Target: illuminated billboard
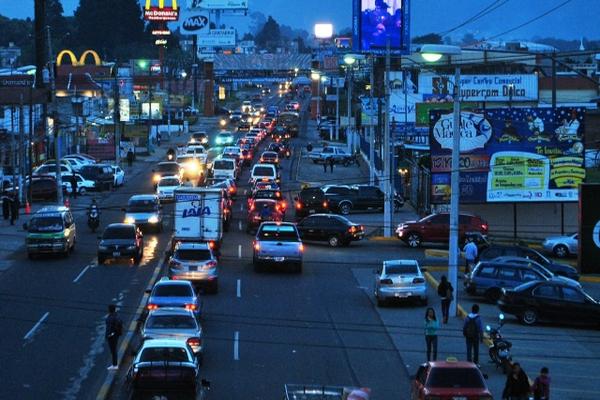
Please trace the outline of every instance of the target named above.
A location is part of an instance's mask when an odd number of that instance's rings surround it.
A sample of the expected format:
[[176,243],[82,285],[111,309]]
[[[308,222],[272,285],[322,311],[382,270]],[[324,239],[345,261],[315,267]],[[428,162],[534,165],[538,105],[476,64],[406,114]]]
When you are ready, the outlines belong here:
[[177,21],[179,17],[179,8],[176,0],[170,0],[171,5],[169,6],[165,5],[165,0],[146,0],[144,8],[144,19],[148,21],[162,22],[166,22]]
[[410,54],[410,12],[409,8],[410,0],[353,0],[353,47],[355,51],[376,54],[385,54],[388,44],[391,54]]

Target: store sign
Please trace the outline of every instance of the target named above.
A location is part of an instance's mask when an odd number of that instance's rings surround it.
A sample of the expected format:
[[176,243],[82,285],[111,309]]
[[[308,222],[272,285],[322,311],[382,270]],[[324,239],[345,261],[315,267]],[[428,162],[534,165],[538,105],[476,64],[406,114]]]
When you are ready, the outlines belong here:
[[231,9],[235,10],[244,9],[244,10],[248,9],[248,0],[188,0],[188,7],[191,9],[195,9],[199,8],[206,9],[219,9],[217,10]]
[[[538,100],[538,77],[534,74],[527,75],[461,75],[460,80],[460,101],[473,101],[506,102],[510,101],[531,102]],[[428,94],[427,99],[434,100],[432,99],[451,101],[454,90],[454,77],[446,75],[419,74],[419,92]]]
[[[461,113],[460,127],[461,141],[460,167],[461,173],[460,194],[462,203],[504,202],[559,202],[578,201],[578,187],[585,178],[583,137],[585,108],[558,108],[554,111],[550,108],[490,109]],[[430,130],[430,141],[432,165],[432,201],[439,204],[449,202],[452,144],[454,129],[452,111],[435,110],[431,113]]]
[[236,42],[236,33],[235,29],[211,29],[207,35],[198,35],[198,46],[216,47],[219,46],[235,46]]
[[34,75],[8,75],[6,76],[0,76],[0,87],[29,87],[33,86],[34,79]]
[[120,121],[123,122],[129,122],[130,120],[130,103],[129,99],[125,99],[121,98],[120,100],[119,98],[119,109]]
[[190,11],[183,13],[180,22],[180,32],[183,34],[190,35],[197,34],[195,35],[208,34],[210,29],[209,11],[198,11],[188,12]]
[[155,29],[151,32],[153,36],[167,36],[171,35],[171,31],[167,29]]
[[155,45],[159,46],[163,46],[167,45],[167,39],[156,39],[155,41]]
[[[150,0],[146,0],[144,10],[144,19],[148,21],[167,22],[177,21],[179,18],[179,8],[176,0],[171,0],[171,6],[165,5],[165,0],[160,0],[156,1]],[[157,5],[153,5],[157,3]]]

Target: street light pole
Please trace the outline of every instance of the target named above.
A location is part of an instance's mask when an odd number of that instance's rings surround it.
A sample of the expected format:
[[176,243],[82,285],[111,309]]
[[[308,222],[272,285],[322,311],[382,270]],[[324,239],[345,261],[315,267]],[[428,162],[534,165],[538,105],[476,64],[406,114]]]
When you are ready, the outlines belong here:
[[340,93],[339,90],[340,82],[340,78],[336,77],[336,111],[335,132],[335,140],[338,141],[339,139],[339,97]]
[[369,117],[370,121],[369,132],[369,161],[370,181],[370,185],[375,185],[375,166],[374,162],[375,152],[375,134],[374,111],[375,107],[374,98],[374,59],[375,58],[371,57],[370,80],[370,113]]
[[[460,66],[455,68],[454,86],[453,121],[453,134],[451,164],[451,182],[449,234],[449,263],[448,268],[449,280],[457,294],[458,280],[459,256],[460,252],[459,243],[459,218],[460,196],[460,172],[459,168],[460,146],[460,120],[461,116],[460,111]],[[457,316],[457,303],[458,299],[456,295],[455,301],[451,302],[450,315]]]
[[383,175],[384,181],[384,190],[383,190],[385,198],[384,205],[384,237],[392,237],[393,204],[394,198],[392,184],[392,167],[391,163],[390,138],[390,91],[389,78],[391,66],[390,45],[390,41],[388,37],[385,64],[384,87],[385,99],[384,132],[383,154],[384,156],[384,171]]
[[61,174],[61,161],[59,143],[59,118],[54,106],[56,89],[56,85],[54,73],[54,57],[52,49],[50,26],[47,26],[47,38],[49,69],[50,91],[50,107],[53,118],[53,127],[54,145],[56,168],[57,201],[59,205],[63,205],[62,175]]
[[353,141],[352,135],[353,133],[351,129],[352,111],[353,82],[353,78],[352,63],[348,67],[348,88],[347,111],[347,124],[346,139],[349,151],[353,154]]

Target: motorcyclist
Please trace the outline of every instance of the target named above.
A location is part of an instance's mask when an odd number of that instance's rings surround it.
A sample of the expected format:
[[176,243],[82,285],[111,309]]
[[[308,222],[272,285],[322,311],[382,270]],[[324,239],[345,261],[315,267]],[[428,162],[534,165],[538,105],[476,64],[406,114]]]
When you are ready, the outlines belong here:
[[167,151],[167,158],[170,162],[171,161],[175,159],[176,152],[173,148],[169,148]]
[[99,219],[100,211],[95,199],[92,199],[92,202],[88,210],[88,225],[91,229],[94,232],[97,227],[98,227],[100,223]]

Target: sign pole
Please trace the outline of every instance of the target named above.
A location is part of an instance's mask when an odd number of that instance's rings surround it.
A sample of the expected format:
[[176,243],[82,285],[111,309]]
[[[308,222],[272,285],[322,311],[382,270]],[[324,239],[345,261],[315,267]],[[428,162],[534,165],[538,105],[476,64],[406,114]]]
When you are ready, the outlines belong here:
[[394,194],[392,184],[392,176],[391,153],[390,149],[391,145],[390,118],[390,71],[391,67],[390,40],[388,36],[387,43],[387,49],[385,59],[384,92],[385,96],[385,104],[383,148],[384,174],[383,172],[385,201],[384,204],[384,237],[392,237],[393,208]]
[[459,244],[459,227],[460,175],[459,167],[460,147],[460,98],[460,67],[456,66],[455,70],[454,85],[453,129],[453,134],[451,164],[451,181],[449,235],[449,263],[448,267],[449,281],[452,285],[455,291],[455,300],[451,302],[449,313],[452,316],[457,316],[458,288],[458,267],[460,251]]

